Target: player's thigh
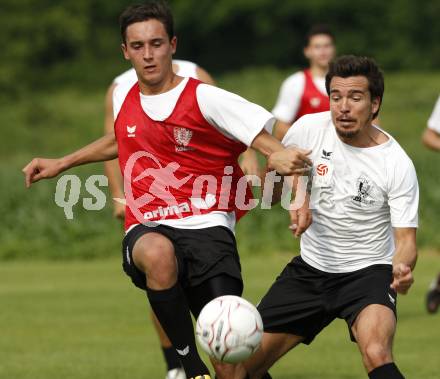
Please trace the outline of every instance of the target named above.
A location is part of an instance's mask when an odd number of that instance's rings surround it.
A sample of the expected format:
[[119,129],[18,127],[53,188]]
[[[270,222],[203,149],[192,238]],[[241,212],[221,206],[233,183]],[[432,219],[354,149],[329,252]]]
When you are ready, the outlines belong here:
[[160,233],[154,232],[150,232],[144,234],[138,238],[134,245],[132,254],[135,265],[139,268],[145,271],[154,267],[158,269],[165,269],[169,266],[175,266],[175,256],[173,244],[169,238]]
[[196,286],[187,288],[186,293],[190,309],[196,319],[204,306],[210,301],[220,296],[229,295],[242,296],[243,286],[242,281],[234,277],[224,274],[218,275],[208,279],[202,283]]
[[304,337],[286,333],[264,333],[263,336],[260,347],[255,354],[254,354],[235,370],[239,373],[236,377],[239,378],[245,373],[249,374],[251,378],[255,377],[259,377],[266,373],[273,365],[277,361],[290,350],[304,340]]
[[370,304],[360,312],[352,326],[352,331],[360,350],[363,354],[367,353],[370,348],[380,349],[391,354],[392,344],[396,328],[396,318],[394,312],[389,307],[379,304]]

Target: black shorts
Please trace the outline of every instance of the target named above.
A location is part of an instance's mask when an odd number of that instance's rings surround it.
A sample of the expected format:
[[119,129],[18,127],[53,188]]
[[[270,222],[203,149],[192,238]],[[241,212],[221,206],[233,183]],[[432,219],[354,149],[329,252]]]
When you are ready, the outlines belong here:
[[384,264],[373,265],[363,269],[348,273],[327,273],[316,269],[305,263],[301,257],[297,256],[287,265],[275,282],[261,301],[258,307],[262,317],[265,332],[280,333],[287,333],[304,337],[303,343],[308,344],[313,340],[318,333],[336,318],[345,319],[349,328],[351,340],[356,341],[350,329],[361,310],[371,304],[381,304],[387,306],[396,314],[397,293],[389,287],[392,281],[392,266]]
[[134,265],[132,257],[132,250],[137,240],[146,233],[158,233],[168,238],[173,243],[178,266],[178,280],[184,288],[197,286],[213,277],[224,274],[239,280],[242,285],[241,268],[234,234],[228,228],[220,226],[198,229],[187,229],[175,228],[164,225],[158,225],[154,227],[139,224],[127,233],[122,243],[123,269],[135,285],[141,289],[146,290],[145,274]]

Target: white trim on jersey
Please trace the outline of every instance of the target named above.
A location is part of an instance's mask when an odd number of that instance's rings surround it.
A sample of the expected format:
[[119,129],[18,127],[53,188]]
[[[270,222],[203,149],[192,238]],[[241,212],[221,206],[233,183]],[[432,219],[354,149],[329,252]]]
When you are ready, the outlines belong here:
[[[285,123],[290,123],[295,119],[299,109],[304,91],[305,83],[305,75],[303,71],[299,71],[285,79],[280,88],[279,94],[275,105],[272,111],[273,115],[279,120]],[[325,77],[313,77],[313,81],[318,90],[323,94],[327,96],[325,85]]]
[[288,131],[282,142],[286,146],[294,146],[312,150],[311,156],[314,173],[310,206],[312,210],[313,222],[301,237],[301,255],[308,264],[322,271],[329,272],[351,272],[375,264],[391,264],[394,251],[394,240],[392,228],[418,227],[418,205],[419,193],[416,173],[413,163],[394,138],[382,130],[388,137],[388,141],[377,146],[366,148],[358,148],[343,143],[338,136],[331,120],[330,111],[303,116]]

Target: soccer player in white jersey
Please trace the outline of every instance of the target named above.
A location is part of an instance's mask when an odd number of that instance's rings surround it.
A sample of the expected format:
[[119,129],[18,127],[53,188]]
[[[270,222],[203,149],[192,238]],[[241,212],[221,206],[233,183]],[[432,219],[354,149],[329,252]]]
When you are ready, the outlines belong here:
[[[424,132],[422,136],[422,140],[425,146],[437,152],[440,152],[440,96],[436,103],[433,111],[428,121],[427,127]],[[440,305],[440,272],[435,280],[434,279],[426,296],[426,306],[429,313],[436,313]]]
[[277,120],[274,130],[275,137],[281,140],[294,121],[306,114],[322,112],[329,110],[329,102],[325,87],[325,76],[328,70],[329,64],[335,55],[335,39],[333,34],[327,26],[323,25],[315,25],[310,30],[306,37],[304,50],[304,54],[309,62],[309,68],[295,73],[285,79],[281,86],[277,101],[272,111]]
[[[197,352],[190,310],[196,317],[207,302],[221,295],[241,295],[243,287],[239,259],[233,232],[235,223],[242,209],[238,206],[246,196],[246,188],[239,189],[245,181],[237,162],[238,155],[250,145],[268,158],[268,166],[283,175],[304,174],[311,163],[306,151],[295,148],[284,148],[266,129],[270,130],[274,120],[273,116],[261,107],[231,93],[195,80],[176,76],[172,69],[172,57],[177,47],[177,39],[174,34],[172,14],[165,3],[157,1],[128,7],[121,15],[120,20],[123,53],[136,70],[139,82],[130,88],[119,87],[114,93],[115,128],[113,132],[74,152],[58,159],[34,158],[23,170],[27,187],[39,180],[53,177],[74,166],[118,158],[124,175],[124,188],[127,205],[125,221],[126,233],[122,248],[123,268],[134,284],[145,292],[152,308],[179,356],[188,378],[209,379],[211,374]],[[218,379],[231,379],[232,366],[214,363]],[[199,188],[200,179],[210,181],[207,187]],[[165,197],[154,196],[161,188]]]
[[[330,97],[330,112],[307,115],[298,120],[281,141],[286,146],[297,146],[312,150],[313,182],[309,201],[292,211],[292,228],[306,229],[301,237],[300,254],[287,265],[258,306],[263,320],[265,332],[260,350],[242,366],[238,367],[235,378],[271,378],[266,372],[279,358],[300,343],[309,344],[321,330],[338,317],[346,321],[351,340],[358,344],[364,366],[370,379],[399,379],[403,377],[393,360],[392,345],[396,327],[396,311],[397,293],[406,294],[413,282],[413,270],[417,259],[416,230],[418,223],[418,183],[413,163],[393,137],[371,123],[380,110],[384,88],[383,76],[374,61],[366,57],[343,56],[331,64],[326,79],[326,87]],[[305,183],[303,176],[299,183]]]
[[[113,160],[104,162],[105,172],[109,182],[110,193],[113,199],[118,199],[113,202],[113,213],[115,217],[124,220],[125,214],[125,206],[123,182],[118,160]],[[182,379],[186,378],[183,368],[181,368],[180,361],[176,352],[153,312],[150,312],[151,318],[159,339],[167,369],[166,379]],[[105,109],[105,134],[113,132],[114,127],[113,94],[114,90],[119,85],[132,87],[138,80],[135,69],[131,68],[115,78],[107,91]],[[192,77],[200,80],[207,84],[214,85],[214,81],[207,71],[190,61],[173,59],[172,66],[175,74],[184,77]]]

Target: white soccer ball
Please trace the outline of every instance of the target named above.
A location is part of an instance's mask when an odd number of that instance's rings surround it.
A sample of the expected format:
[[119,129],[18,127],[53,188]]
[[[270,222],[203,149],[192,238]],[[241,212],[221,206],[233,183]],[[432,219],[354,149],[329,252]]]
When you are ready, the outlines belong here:
[[259,347],[263,333],[263,325],[261,317],[255,306],[239,296],[226,295],[214,299],[204,306],[197,320],[196,331],[196,335],[199,343],[203,350],[212,357],[219,361],[230,363],[238,363],[250,357]]

